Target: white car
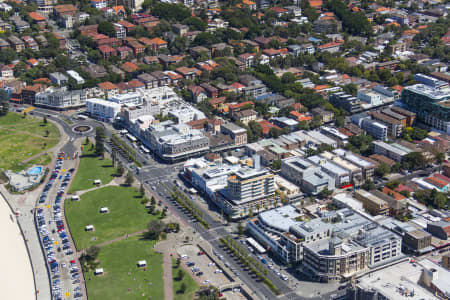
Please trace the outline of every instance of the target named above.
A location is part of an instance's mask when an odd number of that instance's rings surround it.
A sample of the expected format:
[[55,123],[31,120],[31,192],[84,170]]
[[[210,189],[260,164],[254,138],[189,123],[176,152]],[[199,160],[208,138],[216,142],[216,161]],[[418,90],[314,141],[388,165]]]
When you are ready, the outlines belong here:
[[216,269],[215,273],[217,274],[222,273],[222,270],[220,269]]
[[206,284],[210,284],[210,281],[209,280],[205,280],[204,282],[203,280],[203,284],[208,285]]
[[214,266],[216,264],[214,262],[210,262],[208,265],[210,268],[210,266]]

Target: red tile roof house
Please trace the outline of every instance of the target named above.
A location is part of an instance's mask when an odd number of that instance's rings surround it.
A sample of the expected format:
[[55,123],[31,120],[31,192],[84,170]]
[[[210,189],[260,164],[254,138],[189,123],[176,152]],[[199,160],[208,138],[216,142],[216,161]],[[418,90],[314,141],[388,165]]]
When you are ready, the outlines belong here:
[[135,25],[125,20],[120,20],[122,21],[118,21],[117,23],[123,26],[124,26],[124,27],[126,31],[127,35],[132,31],[135,30]]
[[180,80],[183,79],[183,76],[180,74],[173,71],[167,70],[162,72],[167,75],[169,77],[170,81],[171,84],[176,85],[177,85]]
[[299,112],[295,111],[291,111],[290,113],[290,117],[291,117],[299,122],[303,121],[310,122],[312,118],[311,116],[307,116]]
[[110,56],[114,56],[118,54],[117,53],[115,49],[107,45],[101,45],[103,46],[99,46],[98,48],[102,55],[104,59],[108,59]]
[[82,35],[89,35],[94,36],[98,34],[98,24],[96,24],[92,25],[80,26],[78,29]]
[[327,51],[331,53],[334,53],[339,51],[340,47],[343,43],[342,41],[334,41],[336,42],[332,42],[328,43],[318,46],[318,49],[320,52]]
[[140,42],[131,41],[127,43],[129,47],[131,47],[133,50],[135,56],[137,57],[139,53],[144,53],[145,49],[145,46],[139,43]]
[[97,41],[98,46],[105,45],[107,45],[111,47],[120,47],[122,44],[121,40],[118,39],[114,37],[113,38],[109,38],[103,39]]
[[128,82],[128,85],[134,89],[134,90],[141,89],[141,90],[145,89],[145,84],[140,81],[136,79],[132,79],[132,80]]
[[234,116],[235,113],[241,110],[245,107],[248,106],[252,108],[254,108],[254,103],[251,101],[245,101],[245,102],[233,104],[229,104],[228,106],[231,116]]
[[284,8],[277,7],[273,7],[269,9],[271,11],[275,12],[275,13],[277,17],[278,18],[288,13],[288,10]]
[[110,82],[103,82],[98,84],[98,87],[105,93],[106,97],[110,97],[115,95],[118,94],[119,90],[119,88],[114,84]]
[[152,39],[149,39],[144,37],[138,40],[145,45],[150,47],[153,51],[159,51],[160,49],[167,48],[167,42],[157,37]]
[[275,128],[280,130],[282,129],[268,121],[263,119],[264,120],[257,121],[257,123],[261,126],[263,135],[266,136],[268,136],[271,128]]
[[238,82],[236,82],[230,85],[235,89],[236,93],[238,93],[238,94],[242,92],[242,91],[245,87],[246,86]]
[[137,71],[140,68],[135,64],[130,62],[126,62],[119,67],[124,71],[128,73],[132,73]]
[[133,49],[127,46],[123,46],[116,49],[121,59],[123,60],[133,55]]
[[201,102],[207,98],[209,98],[208,97],[205,91],[202,87],[193,85],[192,85],[188,87],[188,89],[191,94],[193,98],[194,102],[198,103]]
[[181,67],[177,68],[176,67],[176,71],[182,75],[185,79],[190,80],[195,80],[195,78],[201,74],[201,71],[195,68]]
[[29,16],[33,21],[35,23],[42,29],[44,29],[46,25],[46,21],[45,17],[40,14],[36,12],[31,12],[30,11]]

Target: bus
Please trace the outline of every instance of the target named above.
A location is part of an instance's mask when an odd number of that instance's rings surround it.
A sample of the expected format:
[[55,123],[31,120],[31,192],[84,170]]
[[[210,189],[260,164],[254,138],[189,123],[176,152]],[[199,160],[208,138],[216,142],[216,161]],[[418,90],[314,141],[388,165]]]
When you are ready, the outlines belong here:
[[77,114],[78,119],[81,120],[87,120],[87,116],[79,114],[78,116]]
[[150,154],[150,150],[144,146],[142,145],[141,144],[140,149],[141,149],[143,153],[148,154]]
[[259,254],[263,254],[267,252],[266,251],[264,247],[262,247],[257,241],[250,237],[246,239],[247,243],[255,249]]
[[133,143],[136,143],[137,141],[137,139],[132,135],[128,133],[127,135],[126,133],[126,137]]

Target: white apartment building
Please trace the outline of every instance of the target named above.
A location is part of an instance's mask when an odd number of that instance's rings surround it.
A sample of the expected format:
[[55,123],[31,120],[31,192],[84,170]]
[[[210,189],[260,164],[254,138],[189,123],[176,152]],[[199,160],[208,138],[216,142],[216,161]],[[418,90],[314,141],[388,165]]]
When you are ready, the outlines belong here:
[[107,119],[114,119],[120,111],[121,107],[121,105],[117,103],[97,98],[86,99],[86,111],[92,116]]

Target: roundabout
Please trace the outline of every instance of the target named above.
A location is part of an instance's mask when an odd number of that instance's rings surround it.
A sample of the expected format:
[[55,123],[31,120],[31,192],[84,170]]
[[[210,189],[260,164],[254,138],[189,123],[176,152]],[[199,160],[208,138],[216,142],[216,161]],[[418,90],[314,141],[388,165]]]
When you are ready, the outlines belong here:
[[77,125],[72,128],[72,131],[79,134],[85,134],[91,132],[93,129],[93,127],[89,125],[81,124],[83,125]]

